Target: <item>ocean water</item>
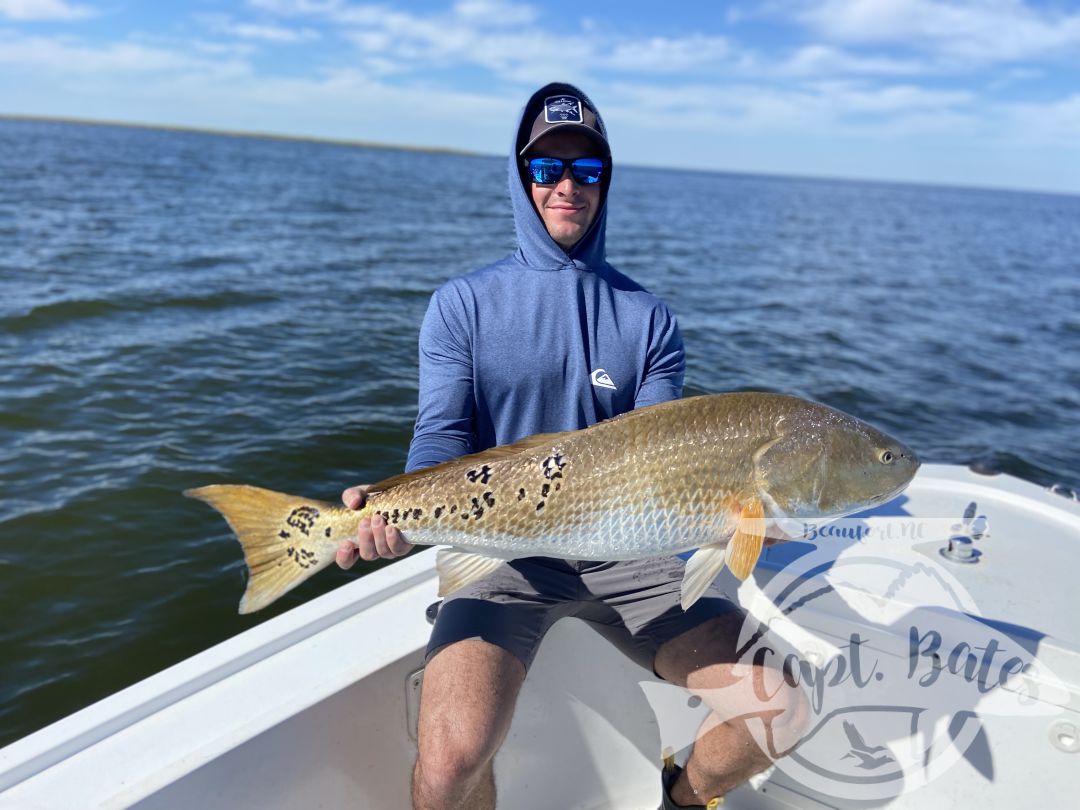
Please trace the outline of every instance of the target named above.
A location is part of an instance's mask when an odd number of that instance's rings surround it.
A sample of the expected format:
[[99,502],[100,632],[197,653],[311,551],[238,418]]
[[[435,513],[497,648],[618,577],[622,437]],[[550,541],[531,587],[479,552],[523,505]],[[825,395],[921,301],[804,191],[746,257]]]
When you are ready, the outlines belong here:
[[[514,247],[503,159],[86,125],[0,120],[0,746],[357,575],[330,570],[254,617],[235,614],[243,583],[241,553],[218,515],[180,492],[207,483],[246,482],[333,500],[346,485],[377,480],[402,469],[415,412],[417,331],[429,294],[441,281],[494,260]],[[1040,483],[1080,484],[1080,197],[616,167],[610,204],[609,259],[669,302],[680,319],[688,352],[688,393],[759,389],[809,396],[866,418],[910,444],[928,461],[982,465]]]

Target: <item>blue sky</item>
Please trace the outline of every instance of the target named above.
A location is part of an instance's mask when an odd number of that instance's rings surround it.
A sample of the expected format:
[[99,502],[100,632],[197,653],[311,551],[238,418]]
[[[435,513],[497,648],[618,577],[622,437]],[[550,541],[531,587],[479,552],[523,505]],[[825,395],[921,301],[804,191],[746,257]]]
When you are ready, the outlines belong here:
[[757,2],[515,2],[511,0],[424,0],[406,3],[367,3],[356,0],[257,0],[162,2],[111,0],[0,0],[0,113],[60,116],[291,134],[504,153],[516,111],[532,89],[550,80],[576,81],[597,102],[608,124],[617,161],[647,165],[1080,192],[1080,3],[1009,0],[761,0]]

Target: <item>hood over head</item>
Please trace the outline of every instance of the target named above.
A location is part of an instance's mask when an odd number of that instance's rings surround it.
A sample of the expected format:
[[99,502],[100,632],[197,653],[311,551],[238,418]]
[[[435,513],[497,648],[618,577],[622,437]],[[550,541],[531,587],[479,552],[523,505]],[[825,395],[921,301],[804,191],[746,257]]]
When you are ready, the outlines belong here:
[[518,244],[517,256],[523,263],[538,269],[558,269],[570,261],[593,268],[605,265],[606,200],[611,178],[610,160],[601,181],[599,209],[588,231],[568,253],[552,239],[533,204],[521,155],[538,139],[551,130],[567,128],[583,132],[595,141],[602,155],[610,156],[606,130],[601,117],[592,101],[575,86],[564,83],[551,83],[539,89],[529,98],[520,115],[509,157],[509,186]]

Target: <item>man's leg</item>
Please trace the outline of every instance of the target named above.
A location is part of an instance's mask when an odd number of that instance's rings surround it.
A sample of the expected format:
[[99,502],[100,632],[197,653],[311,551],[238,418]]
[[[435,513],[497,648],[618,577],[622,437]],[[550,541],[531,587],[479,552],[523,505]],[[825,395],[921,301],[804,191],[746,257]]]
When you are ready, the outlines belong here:
[[[772,760],[758,745],[747,726],[746,717],[759,718],[766,726],[775,752],[783,754],[798,742],[807,718],[807,707],[800,691],[776,669],[736,662],[736,649],[744,614],[740,611],[733,611],[704,622],[665,643],[656,653],[654,670],[667,681],[699,693],[714,711],[703,724],[686,767],[670,790],[671,799],[681,805],[704,805],[712,798],[722,795],[769,766]],[[760,701],[754,693],[774,695],[768,702]]]
[[525,667],[518,657],[498,646],[476,638],[459,641],[443,648],[430,659],[425,670],[419,717],[418,756],[413,775],[412,797],[415,810],[493,810],[495,803],[493,759],[509,728],[516,700],[526,673]]

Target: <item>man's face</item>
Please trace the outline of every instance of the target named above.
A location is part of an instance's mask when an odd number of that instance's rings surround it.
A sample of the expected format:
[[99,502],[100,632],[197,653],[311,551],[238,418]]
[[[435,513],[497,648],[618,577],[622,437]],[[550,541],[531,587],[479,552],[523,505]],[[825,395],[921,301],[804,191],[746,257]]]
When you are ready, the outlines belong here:
[[[577,243],[590,227],[597,214],[601,198],[600,183],[589,185],[580,184],[573,178],[568,165],[561,179],[556,183],[543,185],[530,181],[532,201],[548,232],[555,242],[568,251]],[[554,157],[568,161],[583,157],[599,157],[599,150],[591,139],[581,133],[555,131],[544,136],[531,147],[526,157]]]

